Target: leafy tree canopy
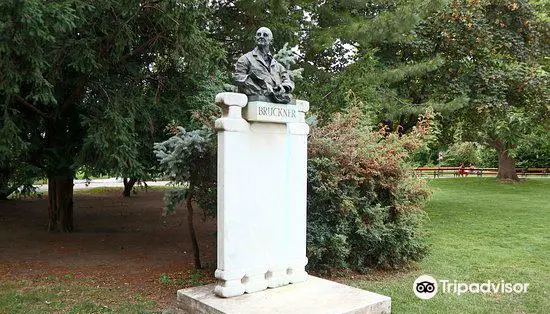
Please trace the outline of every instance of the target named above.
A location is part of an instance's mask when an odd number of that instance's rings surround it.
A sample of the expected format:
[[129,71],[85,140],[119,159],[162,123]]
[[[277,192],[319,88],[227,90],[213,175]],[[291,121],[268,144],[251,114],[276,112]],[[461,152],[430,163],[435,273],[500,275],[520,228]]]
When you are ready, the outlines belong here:
[[[201,1],[96,1],[71,0],[51,2],[14,0],[0,3],[0,108],[3,118],[0,127],[0,138],[4,138],[2,147],[17,148],[31,162],[42,169],[51,183],[49,195],[55,199],[57,194],[67,196],[63,206],[50,199],[50,229],[57,229],[56,211],[70,212],[72,187],[59,190],[55,185],[56,180],[72,180],[76,168],[85,166],[97,172],[109,172],[126,176],[142,173],[148,169],[147,159],[140,158],[140,154],[149,155],[149,161],[154,158],[151,152],[154,137],[163,132],[162,121],[175,120],[182,123],[190,119],[190,109],[204,105],[205,94],[211,93],[216,81],[217,61],[224,57],[223,51],[204,29],[209,16],[207,6]],[[72,228],[71,223],[63,220],[63,229],[69,232]]]
[[422,26],[420,32],[428,47],[424,52],[433,55],[438,54],[444,57],[444,63],[438,70],[423,77],[421,81],[426,96],[437,101],[450,101],[454,99],[462,99],[458,106],[449,111],[449,126],[453,126],[463,140],[473,140],[490,146],[498,151],[500,163],[499,177],[505,179],[517,179],[513,157],[514,150],[520,142],[540,126],[548,126],[550,121],[550,95],[548,74],[540,63],[545,49],[541,41],[545,35],[535,11],[528,1],[452,1],[447,9],[431,17]]

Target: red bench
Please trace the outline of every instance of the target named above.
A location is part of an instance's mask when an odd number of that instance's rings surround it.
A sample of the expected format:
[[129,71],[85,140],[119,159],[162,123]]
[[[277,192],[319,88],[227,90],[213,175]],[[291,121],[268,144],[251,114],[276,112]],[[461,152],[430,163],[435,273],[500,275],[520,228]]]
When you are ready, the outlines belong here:
[[[454,167],[419,167],[414,170],[416,175],[420,177],[424,175],[428,176],[432,176],[435,178],[445,174],[453,174],[454,177],[462,177],[470,175],[475,175],[481,177],[484,175],[498,175],[498,168],[482,168]],[[550,175],[550,167],[546,168],[516,168],[516,172],[520,175],[526,176],[529,175],[535,175],[546,176]]]

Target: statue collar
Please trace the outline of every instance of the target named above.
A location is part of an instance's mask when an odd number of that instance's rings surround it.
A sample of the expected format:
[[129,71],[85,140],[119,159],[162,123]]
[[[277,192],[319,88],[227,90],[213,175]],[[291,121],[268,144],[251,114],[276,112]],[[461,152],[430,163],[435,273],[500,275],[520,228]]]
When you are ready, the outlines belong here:
[[[263,56],[262,55],[264,54],[257,48],[259,47],[255,47],[253,50],[253,55]],[[267,54],[269,56],[272,58],[272,55],[270,51],[268,51]]]
[[255,47],[253,51],[252,50],[252,54],[255,58],[258,61],[267,68],[269,69],[269,67],[273,65],[275,60],[270,52],[267,53],[268,57],[269,55],[269,60],[271,60],[271,64],[268,65],[264,59],[263,54],[258,48],[259,47]]

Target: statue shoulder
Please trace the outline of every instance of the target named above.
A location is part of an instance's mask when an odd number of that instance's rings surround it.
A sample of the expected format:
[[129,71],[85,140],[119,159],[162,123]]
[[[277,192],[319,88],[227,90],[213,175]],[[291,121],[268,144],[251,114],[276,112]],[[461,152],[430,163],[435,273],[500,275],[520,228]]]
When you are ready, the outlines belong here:
[[250,61],[253,57],[253,51],[250,51],[246,53],[239,57],[237,62],[250,62]]

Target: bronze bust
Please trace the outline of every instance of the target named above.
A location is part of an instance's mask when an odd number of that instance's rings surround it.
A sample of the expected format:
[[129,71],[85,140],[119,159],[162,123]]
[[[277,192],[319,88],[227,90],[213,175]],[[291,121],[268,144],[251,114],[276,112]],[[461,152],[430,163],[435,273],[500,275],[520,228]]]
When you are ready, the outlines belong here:
[[255,37],[256,47],[251,51],[240,57],[235,66],[234,80],[239,92],[248,95],[249,99],[254,98],[276,103],[284,103],[286,104],[291,102],[291,93],[294,88],[294,84],[290,77],[289,71],[284,66],[274,59],[270,51],[270,46],[273,40],[273,36],[271,30],[265,27],[260,27],[256,33]]

